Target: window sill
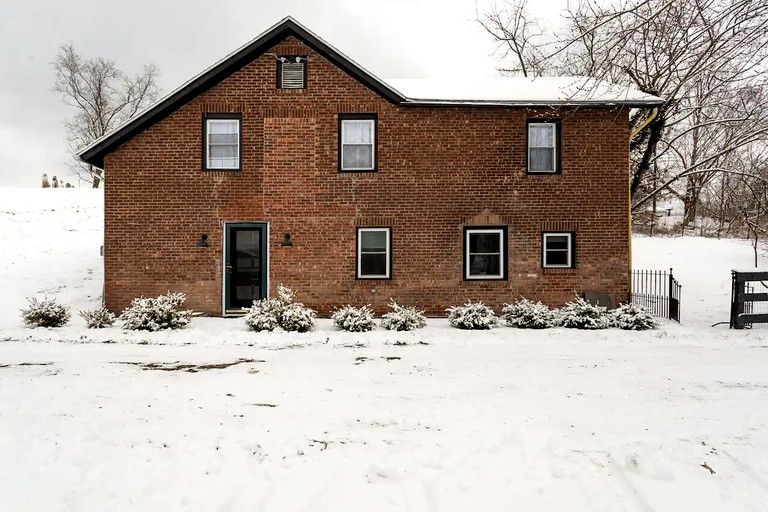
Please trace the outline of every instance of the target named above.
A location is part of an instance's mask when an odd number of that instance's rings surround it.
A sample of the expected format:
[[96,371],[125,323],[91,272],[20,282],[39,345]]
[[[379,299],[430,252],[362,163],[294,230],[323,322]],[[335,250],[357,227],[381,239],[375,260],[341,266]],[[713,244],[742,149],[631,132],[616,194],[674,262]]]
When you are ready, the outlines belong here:
[[338,173],[341,174],[368,174],[377,173],[379,168],[375,168],[373,169],[349,170],[338,169]]
[[576,267],[541,267],[542,274],[569,274],[576,273],[577,269]]
[[206,174],[215,175],[240,175],[243,173],[242,169],[207,169],[203,168],[201,171]]

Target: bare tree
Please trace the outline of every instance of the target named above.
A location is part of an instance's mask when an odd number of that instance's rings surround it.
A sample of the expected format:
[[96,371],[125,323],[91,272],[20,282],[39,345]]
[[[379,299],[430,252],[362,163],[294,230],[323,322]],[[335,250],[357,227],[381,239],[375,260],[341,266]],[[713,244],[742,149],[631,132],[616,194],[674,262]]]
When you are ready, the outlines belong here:
[[67,144],[74,157],[73,165],[78,176],[92,183],[94,188],[98,188],[103,178],[103,170],[81,163],[76,156],[78,150],[99,138],[155,101],[159,93],[157,85],[158,71],[153,65],[146,65],[140,74],[130,76],[117,68],[114,61],[102,58],[94,58],[84,59],[74,48],[72,44],[61,45],[54,61],[55,79],[53,88],[62,98],[65,103],[75,109],[74,115],[65,122],[67,133]]
[[[701,188],[716,174],[728,171],[727,156],[732,152],[768,137],[768,124],[764,110],[758,103],[738,104],[752,94],[764,95],[766,90],[766,63],[768,59],[768,2],[748,0],[616,0],[605,2],[582,0],[564,12],[565,27],[552,37],[527,38],[527,46],[519,42],[528,32],[520,31],[518,20],[527,21],[527,17],[504,17],[503,13],[525,11],[525,1],[507,0],[503,8],[494,7],[479,20],[499,44],[507,44],[510,39],[527,53],[511,52],[518,62],[532,63],[548,72],[567,75],[582,75],[609,82],[632,85],[641,91],[663,97],[666,101],[652,120],[631,143],[631,188],[634,211],[679,180],[686,180],[686,190],[679,194],[686,199],[693,217]],[[638,111],[629,117],[633,129],[648,119],[648,112]],[[648,181],[655,165],[665,177],[655,188]],[[507,19],[505,31],[497,25]],[[734,104],[742,110],[734,113]]]
[[511,66],[499,69],[502,73],[519,74],[526,77],[531,76],[541,76],[544,70],[543,65],[544,56],[541,52],[542,45],[540,41],[544,33],[541,23],[528,12],[527,5],[527,0],[516,0],[499,6],[495,5],[488,12],[476,14],[479,24],[498,42],[496,51],[503,60],[512,59]]

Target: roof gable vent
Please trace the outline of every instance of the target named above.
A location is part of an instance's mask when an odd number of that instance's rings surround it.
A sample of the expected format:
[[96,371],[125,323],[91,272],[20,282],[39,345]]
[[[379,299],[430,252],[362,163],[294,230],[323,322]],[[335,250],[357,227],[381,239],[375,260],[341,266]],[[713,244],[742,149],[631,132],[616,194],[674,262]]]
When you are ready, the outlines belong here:
[[281,56],[278,60],[278,67],[277,71],[278,77],[278,87],[282,89],[302,89],[306,88],[306,67],[307,57],[303,56]]

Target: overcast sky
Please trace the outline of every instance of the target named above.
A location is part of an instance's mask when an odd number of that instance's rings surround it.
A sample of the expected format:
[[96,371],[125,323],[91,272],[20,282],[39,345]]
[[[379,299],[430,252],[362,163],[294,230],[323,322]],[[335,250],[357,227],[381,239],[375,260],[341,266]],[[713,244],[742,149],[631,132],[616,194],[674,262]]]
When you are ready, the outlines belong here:
[[[0,0],[0,172],[0,186],[39,186],[41,174],[56,175],[78,185],[65,163],[69,160],[64,141],[64,120],[73,113],[51,89],[53,78],[52,61],[60,44],[71,42],[84,57],[99,56],[116,60],[118,67],[130,73],[138,72],[145,63],[152,62],[161,70],[160,85],[165,94],[289,14],[381,78],[473,75],[496,76],[499,62],[492,54],[495,45],[475,22],[475,0],[122,0]],[[541,0],[531,3],[539,17],[553,17],[566,0]],[[477,0],[481,8],[489,0]]]

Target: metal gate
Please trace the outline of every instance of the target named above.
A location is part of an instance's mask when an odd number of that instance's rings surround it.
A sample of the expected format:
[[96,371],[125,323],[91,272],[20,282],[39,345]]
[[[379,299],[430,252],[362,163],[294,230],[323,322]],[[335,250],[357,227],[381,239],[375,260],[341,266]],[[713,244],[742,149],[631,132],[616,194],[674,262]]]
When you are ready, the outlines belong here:
[[636,270],[631,271],[631,292],[630,299],[632,303],[646,307],[653,314],[660,317],[667,318],[680,322],[681,286],[673,275],[672,268],[668,271]]
[[766,308],[760,308],[761,303],[768,301],[768,292],[755,293],[755,286],[749,283],[758,281],[763,283],[761,288],[766,289],[764,282],[768,281],[768,272],[753,271],[745,272],[732,271],[732,286],[730,328],[737,329],[751,328],[753,324],[768,323],[768,313],[758,312]]

